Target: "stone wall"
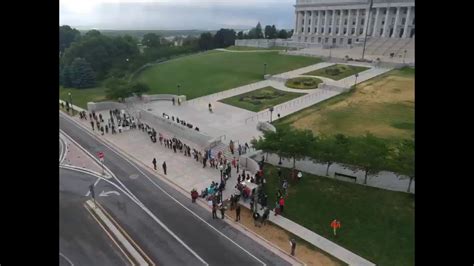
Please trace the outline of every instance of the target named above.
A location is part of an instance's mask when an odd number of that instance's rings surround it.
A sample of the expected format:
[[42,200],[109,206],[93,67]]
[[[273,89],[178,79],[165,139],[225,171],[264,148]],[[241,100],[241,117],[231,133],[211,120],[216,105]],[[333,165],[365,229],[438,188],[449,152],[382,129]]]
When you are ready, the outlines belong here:
[[87,110],[90,112],[94,111],[95,112],[104,110],[119,109],[126,109],[126,107],[124,104],[116,102],[108,101],[104,101],[106,102],[88,102],[87,105]]
[[138,113],[138,118],[143,122],[148,124],[153,127],[157,127],[156,131],[159,132],[159,127],[173,134],[176,138],[189,140],[202,148],[206,148],[210,147],[213,142],[214,144],[214,138],[213,138],[195,130],[182,125],[175,122],[170,119],[155,115],[147,111],[141,110]]
[[308,47],[308,45],[304,43],[299,43],[294,41],[290,39],[243,39],[241,40],[235,40],[235,46],[242,46],[260,48],[271,48],[276,46],[281,47],[286,47],[294,49],[303,48]]

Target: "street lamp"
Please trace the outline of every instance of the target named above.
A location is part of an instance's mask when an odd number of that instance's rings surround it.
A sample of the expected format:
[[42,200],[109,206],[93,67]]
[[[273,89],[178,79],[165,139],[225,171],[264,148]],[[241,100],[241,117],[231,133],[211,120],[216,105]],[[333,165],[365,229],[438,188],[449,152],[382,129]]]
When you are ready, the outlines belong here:
[[181,85],[179,84],[177,85],[178,93],[178,97],[180,94],[180,89]]
[[368,12],[368,19],[369,20],[365,21],[365,32],[363,48],[362,55],[362,61],[364,58],[366,46],[367,37],[368,33],[368,27],[370,23],[372,6],[373,6],[373,0],[370,0],[370,2]]
[[264,70],[263,75],[265,79],[266,71],[267,63],[264,63]]
[[71,111],[73,116],[74,114],[74,112],[72,100],[72,94],[69,92],[68,91],[69,100],[71,107]]
[[405,63],[405,59],[407,51],[408,50],[404,50],[403,63]]
[[272,123],[272,112],[274,111],[274,107],[273,106],[269,108],[270,114],[270,123]]

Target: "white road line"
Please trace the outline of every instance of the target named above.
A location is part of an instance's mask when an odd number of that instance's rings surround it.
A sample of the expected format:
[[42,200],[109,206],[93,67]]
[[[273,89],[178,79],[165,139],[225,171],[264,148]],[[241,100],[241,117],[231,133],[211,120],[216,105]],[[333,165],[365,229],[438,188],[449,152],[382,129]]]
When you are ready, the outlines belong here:
[[[98,183],[100,180],[100,178],[97,178],[97,179],[93,185],[94,188]],[[89,189],[85,196],[88,197],[90,194],[91,193]]]
[[75,169],[68,166],[62,165],[59,167],[71,170],[76,171],[82,172],[93,176],[97,176],[100,179],[105,181],[114,186],[121,191],[126,195],[143,210],[156,222],[172,236],[176,240],[182,245],[192,254],[205,265],[210,265],[203,259],[182,240],[176,235],[159,219],[142,203],[132,194],[128,194],[126,191],[116,184],[102,177],[102,176],[87,172],[80,169]]
[[59,251],[59,255],[63,257],[68,263],[70,263],[71,266],[73,266],[75,265],[71,262],[72,261],[65,256],[65,255],[60,252]]
[[[102,163],[79,144],[63,131],[61,130],[60,130],[64,136],[65,136],[77,146],[82,150],[90,157],[100,165]],[[106,172],[113,178],[126,190],[131,194],[131,193],[127,187],[121,182],[109,168],[105,166],[105,164],[103,165]],[[94,138],[98,139],[98,138],[90,133],[79,125],[78,127],[85,132]],[[77,123],[77,122],[71,119],[70,119],[72,123]]]
[[60,134],[60,142],[62,149],[61,151],[60,164],[63,164],[64,161],[67,153],[68,151],[67,145],[66,141],[61,137],[63,137],[61,133]]
[[[217,232],[222,236],[231,242],[242,250],[253,258],[261,263],[263,264],[261,265],[266,265],[266,264],[241,246],[224,234],[207,222],[194,212],[185,206],[175,198],[165,191],[162,187],[157,184],[146,174],[127,158],[119,153],[113,148],[104,142],[99,139],[99,143],[100,142],[105,146],[106,146],[113,152],[117,155],[122,158],[135,168],[141,173],[154,185],[169,197],[185,209],[192,214],[211,228]],[[85,131],[88,133],[90,132]],[[133,195],[132,193],[129,194]]]

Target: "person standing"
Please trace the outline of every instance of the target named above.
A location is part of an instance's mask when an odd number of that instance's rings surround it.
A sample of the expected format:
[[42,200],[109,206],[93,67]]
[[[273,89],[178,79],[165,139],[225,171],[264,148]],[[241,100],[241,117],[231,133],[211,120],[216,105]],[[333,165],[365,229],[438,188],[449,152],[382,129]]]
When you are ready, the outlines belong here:
[[153,158],[152,165],[153,163],[154,169],[155,170],[157,170],[157,163],[156,158]]
[[293,256],[295,255],[296,243],[295,239],[291,239],[290,242],[291,251],[291,255]]
[[167,168],[165,160],[162,165],[163,171],[166,176],[167,174]]
[[218,218],[216,213],[217,209],[217,205],[214,201],[213,203],[212,210],[212,217],[213,219],[217,219]]
[[334,235],[336,236],[336,233],[337,229],[341,227],[340,221],[339,221],[335,219],[331,222],[330,226],[333,228]]
[[93,132],[94,130],[94,123],[91,119],[91,125]]
[[223,203],[221,203],[220,209],[221,215],[221,219],[224,219],[225,215],[225,207]]
[[240,205],[241,204],[237,203],[236,212],[236,220],[234,221],[240,221],[240,214],[241,208],[240,210]]
[[280,197],[279,203],[280,213],[283,213],[284,207],[285,202],[283,196],[281,199]]

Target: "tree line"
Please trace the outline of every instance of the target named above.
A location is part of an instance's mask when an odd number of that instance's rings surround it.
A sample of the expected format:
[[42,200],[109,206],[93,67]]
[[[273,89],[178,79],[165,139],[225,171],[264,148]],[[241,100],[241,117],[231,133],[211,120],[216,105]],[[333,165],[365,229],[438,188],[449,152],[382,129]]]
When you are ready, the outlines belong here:
[[[84,34],[68,25],[60,26],[60,37],[59,50],[60,54],[59,79],[61,86],[82,89],[102,85],[112,90],[107,96],[117,98],[118,95],[124,96],[132,94],[133,88],[142,87],[135,84],[130,85],[128,89],[118,85],[124,84],[136,70],[148,63],[166,60],[176,56],[219,48],[223,48],[233,45],[237,34],[233,29],[221,29],[214,34],[207,32],[203,33],[199,36],[176,37],[171,41],[155,33],[146,33],[141,40],[128,35],[120,36],[107,36],[96,30],[90,30]],[[175,40],[180,45],[174,45]]]
[[262,151],[276,154],[283,158],[293,159],[293,170],[295,167],[296,160],[309,158],[315,162],[327,164],[326,175],[328,175],[329,167],[334,163],[342,163],[351,167],[357,168],[361,168],[365,171],[364,184],[367,184],[367,176],[383,170],[395,172],[399,175],[404,175],[410,178],[408,189],[409,192],[411,184],[415,177],[414,166],[414,140],[401,140],[388,145],[386,140],[377,137],[369,133],[362,136],[358,136],[354,137],[341,134],[327,136],[319,135],[315,136],[310,130],[301,130],[293,128],[287,125],[277,126],[276,132],[269,131],[264,133],[263,138],[255,139],[251,142],[255,148]]
[[239,39],[285,39],[290,38],[293,34],[293,30],[287,31],[285,29],[277,30],[275,26],[276,25],[266,25],[263,31],[261,25],[259,21],[258,24],[247,33],[242,32],[244,31],[239,31],[237,34],[236,38]]

